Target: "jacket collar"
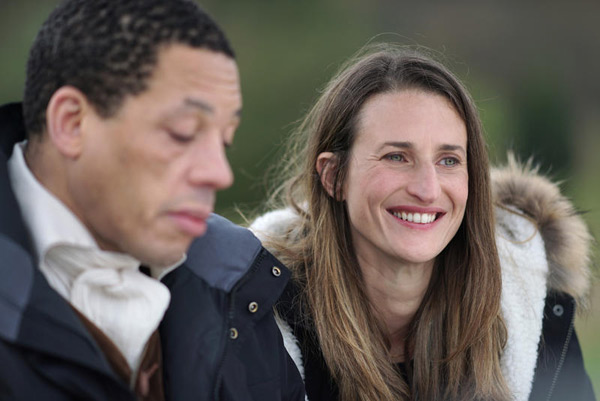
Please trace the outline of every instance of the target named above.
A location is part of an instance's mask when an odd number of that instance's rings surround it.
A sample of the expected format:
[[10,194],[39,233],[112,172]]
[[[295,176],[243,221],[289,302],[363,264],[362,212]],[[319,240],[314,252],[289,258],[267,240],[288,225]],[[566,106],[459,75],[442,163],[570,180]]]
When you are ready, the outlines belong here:
[[18,203],[12,191],[8,175],[7,162],[12,152],[14,144],[25,139],[25,131],[22,120],[21,113],[21,108],[19,104],[9,104],[0,108],[0,188],[5,189],[0,191],[0,214],[2,217],[0,228],[0,235],[4,236],[13,241],[21,247],[27,250],[29,249],[29,238],[26,229],[22,222],[20,210]]
[[22,218],[20,209],[11,188],[6,163],[12,150],[14,143],[24,139],[25,131],[22,120],[20,104],[13,104],[0,108],[0,222],[0,253],[2,257],[0,261],[0,338],[7,342],[83,365],[110,376],[114,375],[99,348],[85,329],[66,300],[50,287],[45,278],[38,269],[32,251],[31,242]]
[[24,139],[24,132],[19,105],[11,104],[0,109],[0,144],[2,152],[0,154],[0,220],[0,249],[3,256],[0,260],[0,273],[3,277],[0,281],[0,337],[9,340],[15,340],[18,335],[23,312],[27,306],[31,293],[34,272],[32,259],[30,255],[30,241],[25,227],[22,221],[20,209],[11,188],[8,174],[7,161],[12,151],[12,143]]

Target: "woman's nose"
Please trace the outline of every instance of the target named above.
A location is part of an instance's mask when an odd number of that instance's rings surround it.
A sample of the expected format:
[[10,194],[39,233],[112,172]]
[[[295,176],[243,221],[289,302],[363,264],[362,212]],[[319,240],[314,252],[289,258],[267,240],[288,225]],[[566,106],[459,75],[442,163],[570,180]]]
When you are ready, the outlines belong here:
[[411,195],[419,199],[422,203],[429,204],[435,201],[440,196],[441,188],[438,176],[434,165],[417,165],[412,172],[407,188],[407,192]]

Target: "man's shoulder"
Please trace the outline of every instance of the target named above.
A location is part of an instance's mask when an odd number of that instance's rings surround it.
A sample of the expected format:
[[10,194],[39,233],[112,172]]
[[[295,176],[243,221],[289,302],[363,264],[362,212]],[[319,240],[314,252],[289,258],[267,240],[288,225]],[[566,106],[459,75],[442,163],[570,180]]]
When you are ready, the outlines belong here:
[[208,226],[206,232],[202,237],[196,238],[188,250],[188,255],[185,265],[195,274],[204,280],[210,285],[229,292],[235,283],[247,272],[262,249],[261,243],[249,230],[234,223],[221,216],[214,214],[207,220]]
[[[166,356],[165,365],[170,384],[169,389],[172,398],[181,398],[188,394],[204,392],[218,380],[223,391],[255,399],[302,399],[303,384],[286,354],[273,315],[273,306],[282,293],[291,273],[271,254],[265,249],[250,231],[214,214],[209,220],[207,233],[193,242],[185,264],[167,275],[163,281],[170,287],[172,296],[170,306],[161,325],[161,337]],[[194,376],[194,382],[185,382],[190,375]],[[238,373],[244,376],[241,382]],[[196,359],[196,355],[203,355],[200,359]],[[235,375],[226,373],[236,371]]]
[[[170,288],[173,295],[177,297],[198,297],[197,291],[205,291],[221,293],[218,297],[236,291],[238,300],[250,296],[249,303],[260,299],[261,306],[271,306],[277,301],[290,277],[291,273],[279,260],[263,247],[260,241],[247,229],[237,225],[218,215],[212,215],[208,222],[208,229],[205,235],[195,240],[189,248],[187,258],[184,264],[167,275],[162,281]],[[248,305],[242,306],[247,309]]]
[[0,263],[0,338],[13,341],[18,335],[21,322],[22,314],[29,300],[33,282],[33,278],[35,270],[30,256],[19,246],[13,241],[0,233],[0,253],[2,256]]
[[193,241],[188,251],[185,267],[213,287],[229,292],[232,288],[249,270],[259,255],[264,250],[260,242],[249,230],[234,223],[221,216],[214,214],[207,221],[208,226],[205,234]]
[[207,222],[207,230],[205,234],[194,241],[191,248],[205,246],[203,245],[209,243],[213,245],[228,246],[232,244],[236,244],[236,241],[242,241],[242,245],[246,245],[253,248],[260,247],[260,242],[253,234],[250,230],[235,223],[222,216],[212,213]]

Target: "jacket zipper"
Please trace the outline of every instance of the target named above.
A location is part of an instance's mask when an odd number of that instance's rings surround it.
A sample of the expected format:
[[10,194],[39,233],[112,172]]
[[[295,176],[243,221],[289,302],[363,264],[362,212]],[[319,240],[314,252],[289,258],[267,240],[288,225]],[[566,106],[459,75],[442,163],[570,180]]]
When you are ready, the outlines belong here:
[[560,373],[563,365],[566,358],[568,348],[574,329],[575,311],[573,310],[570,323],[568,332],[564,343],[562,349],[561,356],[554,375],[552,381],[548,395],[546,401],[550,400],[552,396]]

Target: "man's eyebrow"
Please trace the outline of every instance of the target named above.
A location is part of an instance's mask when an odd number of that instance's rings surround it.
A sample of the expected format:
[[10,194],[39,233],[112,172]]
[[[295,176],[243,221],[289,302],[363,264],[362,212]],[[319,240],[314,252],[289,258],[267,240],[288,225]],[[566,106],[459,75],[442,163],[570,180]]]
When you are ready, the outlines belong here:
[[187,98],[184,101],[184,105],[189,107],[198,108],[202,110],[211,114],[214,113],[214,109],[212,106],[205,102],[197,99]]
[[[203,101],[198,99],[186,98],[184,101],[184,105],[190,107],[201,109],[201,110],[210,114],[214,114],[214,107],[207,103]],[[234,112],[234,116],[240,118],[241,118],[242,110],[241,108]]]

